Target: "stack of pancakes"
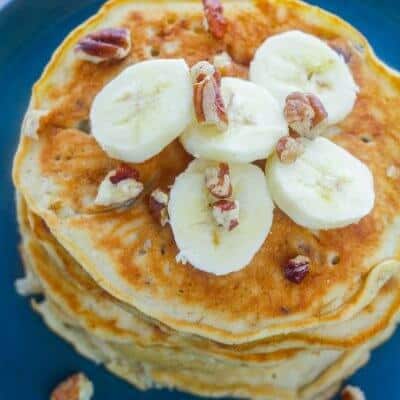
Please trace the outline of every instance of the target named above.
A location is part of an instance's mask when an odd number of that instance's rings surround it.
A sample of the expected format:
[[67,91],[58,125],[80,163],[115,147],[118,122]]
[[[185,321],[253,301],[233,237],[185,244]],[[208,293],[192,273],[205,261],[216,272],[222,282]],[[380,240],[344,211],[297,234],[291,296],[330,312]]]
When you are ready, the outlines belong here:
[[[142,389],[157,387],[175,388],[201,395],[272,399],[329,399],[338,389],[342,381],[367,361],[371,350],[390,336],[395,327],[400,312],[400,197],[398,193],[399,178],[386,172],[397,163],[400,145],[400,77],[377,60],[365,39],[346,23],[321,10],[293,0],[233,1],[224,3],[229,30],[222,41],[215,41],[203,27],[203,10],[200,2],[176,1],[171,2],[115,0],[106,4],[98,14],[72,33],[57,51],[34,89],[28,113],[43,111],[37,138],[27,137],[23,130],[14,166],[14,180],[17,190],[18,217],[22,239],[21,251],[27,276],[17,282],[17,289],[22,295],[43,294],[43,300],[31,302],[51,329],[74,345],[76,350]],[[150,215],[145,194],[129,207],[97,212],[92,206],[100,181],[118,163],[105,154],[90,134],[88,117],[92,100],[104,85],[130,64],[152,57],[173,58],[183,57],[190,65],[223,52],[228,52],[234,60],[226,75],[246,77],[248,65],[260,43],[268,36],[290,29],[299,29],[321,37],[347,53],[350,67],[361,89],[353,113],[336,128],[343,133],[332,139],[367,164],[374,175],[377,201],[373,212],[357,224],[341,229],[315,232],[298,226],[279,210],[275,210],[272,230],[263,246],[246,268],[229,275],[217,277],[176,261],[177,250],[170,227],[161,227]],[[72,49],[81,37],[94,30],[110,26],[124,26],[131,30],[133,41],[132,52],[124,61],[98,65],[77,60]],[[157,186],[170,186],[192,159],[176,140],[151,160],[136,166],[147,185],[146,194]],[[309,276],[299,285],[289,282],[281,271],[284,261],[298,254],[307,255],[312,261]]]

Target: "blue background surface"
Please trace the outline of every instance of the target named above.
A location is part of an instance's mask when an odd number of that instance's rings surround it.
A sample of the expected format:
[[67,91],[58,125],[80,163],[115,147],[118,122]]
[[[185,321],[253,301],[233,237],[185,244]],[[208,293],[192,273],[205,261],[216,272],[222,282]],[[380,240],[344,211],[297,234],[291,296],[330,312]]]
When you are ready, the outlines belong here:
[[[38,316],[31,311],[27,300],[16,296],[13,281],[21,275],[21,265],[17,251],[18,236],[16,228],[12,185],[10,175],[12,159],[17,142],[20,123],[28,103],[31,87],[48,61],[50,55],[69,31],[96,11],[103,0],[0,0],[0,207],[0,371],[0,400],[46,400],[53,386],[70,373],[79,370],[86,372],[94,381],[96,391],[95,400],[124,400],[135,399],[190,400],[194,397],[175,392],[137,392],[125,383],[77,355],[70,346],[49,331]],[[400,69],[400,0],[315,0],[310,1],[336,13],[349,21],[365,34],[380,57],[393,67]],[[371,362],[351,379],[352,383],[359,385],[365,390],[368,400],[391,400],[400,399],[400,330],[391,340],[373,353]]]

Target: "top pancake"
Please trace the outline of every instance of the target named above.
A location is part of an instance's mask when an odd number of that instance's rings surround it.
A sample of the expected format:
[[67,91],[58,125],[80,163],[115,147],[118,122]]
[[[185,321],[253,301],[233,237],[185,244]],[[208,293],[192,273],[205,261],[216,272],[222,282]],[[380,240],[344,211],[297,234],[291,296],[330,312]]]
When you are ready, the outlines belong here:
[[[377,60],[365,39],[345,22],[317,8],[292,0],[270,0],[257,3],[233,1],[224,3],[229,30],[222,41],[216,41],[202,28],[203,10],[200,2],[167,2],[115,0],[106,4],[98,14],[71,34],[56,52],[40,80],[34,87],[30,108],[50,111],[41,121],[38,141],[22,136],[14,166],[14,181],[34,212],[41,216],[59,241],[103,288],[120,300],[178,330],[195,333],[225,343],[241,343],[351,317],[374,298],[380,287],[400,266],[400,198],[398,194],[399,179],[386,176],[387,167],[399,165],[400,141],[400,77]],[[236,63],[228,74],[244,77],[256,49],[268,36],[291,29],[298,29],[317,35],[345,53],[360,91],[354,110],[337,128],[338,133],[332,139],[368,165],[374,175],[376,200],[373,212],[356,224],[337,230],[312,232],[298,226],[279,210],[275,210],[272,229],[263,246],[246,268],[226,276],[218,277],[176,262],[177,249],[170,229],[160,227],[150,216],[146,198],[140,199],[133,207],[100,214],[91,213],[90,208],[99,185],[106,174],[118,164],[104,153],[91,135],[84,131],[92,100],[104,85],[130,64],[151,57],[174,58],[183,57],[191,65],[226,50]],[[125,60],[97,65],[76,60],[73,49],[80,37],[97,29],[110,26],[123,26],[131,29],[133,46],[130,56]],[[137,166],[147,190],[160,186],[166,189],[192,160],[176,140],[157,156]],[[299,286],[291,283],[282,275],[282,263],[299,253],[308,255],[312,261],[309,275]],[[340,256],[337,264],[332,263],[335,255]]]

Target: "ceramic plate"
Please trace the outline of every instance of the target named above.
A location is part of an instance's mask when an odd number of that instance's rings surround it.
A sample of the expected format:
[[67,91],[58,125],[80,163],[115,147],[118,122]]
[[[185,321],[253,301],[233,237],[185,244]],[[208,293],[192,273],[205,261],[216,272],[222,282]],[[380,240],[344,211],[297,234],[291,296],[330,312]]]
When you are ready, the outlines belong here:
[[[176,392],[161,391],[138,392],[100,367],[78,356],[71,347],[48,330],[38,316],[32,312],[26,299],[17,296],[14,289],[14,280],[22,275],[21,264],[17,250],[18,238],[15,219],[14,194],[10,176],[12,159],[17,143],[20,123],[30,95],[30,90],[54,50],[72,29],[96,11],[103,1],[96,0],[0,0],[0,119],[1,123],[0,144],[0,258],[1,265],[0,286],[0,341],[1,345],[0,368],[0,400],[47,400],[51,390],[59,381],[75,371],[84,371],[95,383],[95,400],[156,400],[190,400],[194,397]],[[400,69],[400,9],[398,0],[317,0],[312,2],[336,13],[354,25],[365,34],[374,47],[379,57],[395,68]],[[361,386],[366,393],[368,400],[391,400],[400,399],[399,371],[400,349],[400,329],[391,340],[373,353],[370,363],[350,379],[352,384]]]

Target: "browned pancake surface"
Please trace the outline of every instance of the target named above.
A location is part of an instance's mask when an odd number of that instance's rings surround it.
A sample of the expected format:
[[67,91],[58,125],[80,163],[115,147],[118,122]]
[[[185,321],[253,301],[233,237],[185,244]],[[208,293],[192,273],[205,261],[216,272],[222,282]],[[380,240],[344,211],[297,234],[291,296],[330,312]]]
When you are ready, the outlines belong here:
[[[382,245],[383,235],[400,212],[399,180],[387,177],[386,170],[391,164],[400,167],[400,81],[386,74],[361,44],[339,36],[328,27],[321,28],[301,15],[302,7],[290,2],[287,8],[265,1],[254,8],[236,13],[233,7],[227,7],[228,32],[223,40],[217,41],[203,29],[201,13],[154,15],[138,11],[128,14],[123,25],[131,30],[133,47],[131,55],[122,62],[108,62],[98,65],[87,62],[76,62],[71,79],[63,86],[48,86],[46,96],[57,104],[41,128],[40,136],[43,146],[40,156],[40,174],[57,182],[61,201],[84,216],[71,218],[70,225],[90,234],[93,247],[107,254],[115,263],[116,272],[134,289],[149,296],[156,302],[170,302],[172,307],[185,306],[185,310],[193,310],[199,324],[210,315],[234,323],[256,328],[266,319],[290,316],[311,309],[316,317],[326,312],[330,306],[321,300],[335,285],[346,284],[348,288],[345,296],[351,296],[372,266],[369,260]],[[376,202],[373,212],[359,222],[342,229],[312,232],[297,225],[278,209],[275,210],[272,229],[265,243],[247,267],[238,272],[219,277],[176,262],[177,249],[170,227],[162,228],[151,218],[145,195],[132,208],[99,214],[88,214],[88,206],[104,176],[119,163],[103,152],[92,136],[79,129],[89,117],[90,106],[94,98],[104,85],[129,65],[149,57],[172,58],[183,57],[191,65],[226,50],[235,62],[226,75],[246,77],[249,64],[257,48],[268,36],[291,29],[300,29],[326,40],[345,55],[360,90],[353,112],[339,125],[340,133],[332,139],[368,165],[374,175]],[[167,188],[192,160],[176,140],[156,156],[142,164],[135,165],[148,190],[157,187]],[[310,273],[300,285],[285,280],[281,268],[288,259],[299,254],[311,257]],[[164,46],[168,41],[180,44],[175,52],[168,52]],[[148,239],[152,247],[144,252],[143,245]],[[60,205],[55,203],[52,208],[56,213]]]

